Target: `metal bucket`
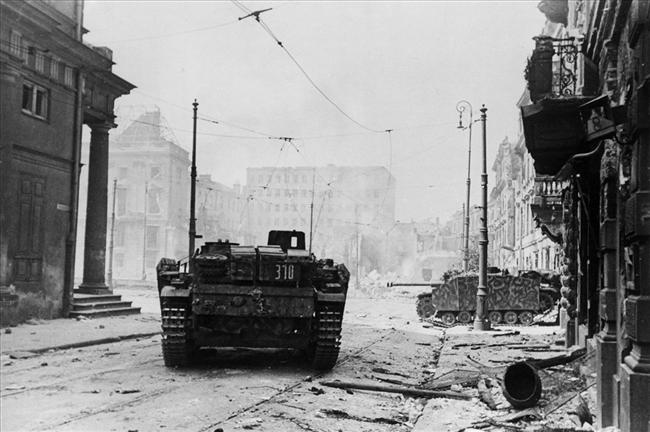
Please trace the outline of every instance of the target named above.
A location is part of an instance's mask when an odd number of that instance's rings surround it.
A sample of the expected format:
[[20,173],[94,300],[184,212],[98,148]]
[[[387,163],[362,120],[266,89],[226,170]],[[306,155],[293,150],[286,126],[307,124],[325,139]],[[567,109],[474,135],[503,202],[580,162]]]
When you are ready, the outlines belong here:
[[512,406],[516,408],[528,408],[534,406],[539,400],[541,396],[542,386],[540,378],[535,367],[527,362],[519,362],[509,366],[504,373],[503,382],[504,384],[503,393],[505,397]]

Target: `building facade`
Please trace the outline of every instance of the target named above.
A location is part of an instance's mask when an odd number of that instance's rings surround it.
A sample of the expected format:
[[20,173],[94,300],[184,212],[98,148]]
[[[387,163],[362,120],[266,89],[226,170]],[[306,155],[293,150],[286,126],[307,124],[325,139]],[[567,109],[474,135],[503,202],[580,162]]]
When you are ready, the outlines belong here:
[[[559,273],[561,265],[560,255],[561,249],[558,239],[549,234],[550,219],[543,215],[546,222],[542,223],[540,214],[550,211],[556,214],[553,224],[560,223],[556,213],[561,211],[561,192],[566,182],[557,181],[549,177],[536,174],[531,154],[526,150],[523,129],[516,142],[512,142],[506,138],[500,144],[492,166],[490,182],[494,185],[490,192],[488,206],[488,266],[493,266],[516,274],[521,271],[533,270],[545,273]],[[463,238],[463,210],[454,214],[447,228],[455,240],[461,253],[464,247]],[[481,210],[475,206],[470,206],[470,248],[478,249]],[[526,92],[521,98],[526,101]]]
[[511,271],[519,267],[516,261],[515,220],[515,209],[516,203],[515,198],[516,180],[521,169],[520,160],[515,153],[513,144],[506,137],[499,145],[495,159],[491,169],[493,174],[491,180],[493,186],[490,192],[488,211],[489,220],[488,231],[490,238],[488,254],[491,265]]
[[560,212],[540,205],[542,223],[561,244],[562,262],[562,304],[567,317],[566,345],[583,345],[589,340],[595,341],[597,361],[597,403],[599,427],[614,426],[625,432],[647,430],[650,423],[650,328],[647,321],[650,314],[650,169],[650,19],[650,2],[638,0],[621,2],[620,1],[541,1],[539,8],[548,18],[544,33],[535,39],[535,47],[525,70],[532,103],[522,106],[525,143],[533,158],[536,172],[568,183],[562,190]]
[[204,241],[229,240],[244,243],[246,238],[250,238],[248,231],[242,230],[243,224],[239,217],[246,201],[246,195],[244,190],[238,183],[231,187],[213,180],[210,175],[199,174],[197,181],[196,213],[197,221],[197,233],[203,236]]
[[113,279],[146,280],[155,280],[155,267],[160,257],[183,257],[188,255],[189,177],[189,153],[180,147],[165,125],[164,119],[157,109],[144,113],[125,128],[121,134],[117,135],[110,150],[109,169],[109,186],[115,194],[115,212],[113,233],[108,236],[113,239],[112,274]]
[[[110,150],[108,181],[110,207],[109,212],[107,267],[107,277],[117,285],[139,281],[156,281],[155,268],[160,258],[167,257],[182,260],[189,256],[190,164],[189,153],[180,146],[159,109],[154,107],[146,109],[135,117],[115,138]],[[196,206],[197,234],[202,235],[205,241],[215,241],[219,238],[234,240],[238,228],[236,215],[240,206],[239,189],[228,187],[212,180],[210,175],[199,175],[196,184]],[[85,227],[85,219],[80,217],[79,226]],[[81,268],[82,260],[77,259],[77,266]],[[83,243],[79,242],[78,248],[83,249]]]
[[[112,73],[112,53],[108,48],[91,46],[83,42],[83,1],[43,1],[20,2],[2,0],[0,4],[0,88],[2,95],[0,118],[1,167],[0,172],[0,285],[3,291],[16,291],[18,296],[31,295],[46,316],[64,316],[70,307],[73,285],[78,211],[85,212],[90,226],[84,239],[87,253],[83,270],[83,285],[89,289],[105,289],[104,276],[108,158],[108,132],[114,125],[113,100],[133,89],[132,85]],[[81,136],[83,125],[91,128],[91,155],[89,168],[93,197],[84,210],[78,207]]]
[[[359,262],[359,266],[370,270],[385,266],[383,251],[387,233],[395,223],[395,179],[385,167],[348,167],[328,165],[321,167],[271,167],[251,168],[247,169],[247,199],[241,214],[242,228],[251,233],[253,242],[264,243],[270,229],[294,229],[303,231],[309,236],[311,220],[312,233],[312,250],[319,256],[327,256],[346,263]],[[356,271],[356,263],[351,270]]]

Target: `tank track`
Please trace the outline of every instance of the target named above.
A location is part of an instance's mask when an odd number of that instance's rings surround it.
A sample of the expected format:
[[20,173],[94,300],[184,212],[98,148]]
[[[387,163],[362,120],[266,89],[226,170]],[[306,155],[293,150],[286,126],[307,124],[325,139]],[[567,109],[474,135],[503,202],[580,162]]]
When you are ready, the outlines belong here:
[[187,327],[188,325],[187,321],[189,312],[187,303],[185,299],[181,300],[175,299],[163,299],[161,308],[162,328],[162,351],[165,366],[169,367],[180,366],[180,367],[187,366],[191,363],[194,350]]
[[310,350],[310,355],[313,369],[321,370],[329,370],[334,366],[338,358],[340,347],[340,343],[343,313],[343,305],[322,303],[317,305],[315,329],[315,340]]
[[[465,326],[472,323],[474,319],[472,311],[468,311],[472,316],[470,321],[464,322],[459,322],[457,318],[459,311],[451,312],[454,316],[453,322],[446,322],[444,317],[447,312],[443,311],[435,319],[431,316],[424,318],[420,316],[422,320],[432,323],[436,321],[442,321],[441,324],[448,328],[459,326]],[[533,321],[535,316],[539,314],[534,311],[527,310],[519,312],[529,312],[532,317],[530,322],[521,322],[518,316],[515,323],[506,323],[502,317],[498,323],[491,322],[492,325],[504,325],[519,327],[524,327],[533,325]]]
[[423,293],[418,295],[416,303],[416,310],[417,314],[420,319],[425,319],[430,317],[434,315],[436,311],[432,304],[432,293]]

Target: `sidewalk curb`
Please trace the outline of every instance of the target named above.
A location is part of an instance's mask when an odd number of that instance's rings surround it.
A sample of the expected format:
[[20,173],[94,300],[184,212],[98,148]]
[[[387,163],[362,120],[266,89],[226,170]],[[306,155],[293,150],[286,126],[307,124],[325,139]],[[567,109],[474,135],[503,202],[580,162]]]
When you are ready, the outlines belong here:
[[[23,352],[41,354],[50,351],[56,351],[93,346],[118,342],[133,339],[149,337],[161,334],[160,330],[155,332],[139,333],[123,336],[110,337],[85,341],[48,347],[29,350],[21,350],[18,352]],[[7,352],[9,355],[19,351],[14,351],[10,352]]]

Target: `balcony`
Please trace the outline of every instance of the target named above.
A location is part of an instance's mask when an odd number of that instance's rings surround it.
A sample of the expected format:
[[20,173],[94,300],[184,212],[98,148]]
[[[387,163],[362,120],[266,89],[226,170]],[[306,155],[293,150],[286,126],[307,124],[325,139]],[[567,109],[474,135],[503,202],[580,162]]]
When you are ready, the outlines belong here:
[[555,175],[566,161],[576,153],[588,150],[584,139],[586,132],[578,107],[595,98],[598,88],[598,74],[596,65],[582,53],[580,41],[574,38],[556,39],[545,36],[539,36],[535,39],[535,48],[528,62],[525,73],[532,104],[521,107],[526,146],[534,159],[536,173],[546,175]]
[[535,176],[534,193],[530,205],[534,218],[538,225],[549,238],[553,239],[558,231],[562,221],[562,195],[563,189],[567,186],[567,182],[559,181],[550,176]]
[[528,62],[525,72],[525,78],[528,83],[531,100],[536,103],[544,99],[561,99],[575,97],[590,97],[595,96],[598,88],[598,81],[597,66],[580,52],[580,43],[574,38],[557,39],[544,36],[539,36],[534,38],[536,46]]

